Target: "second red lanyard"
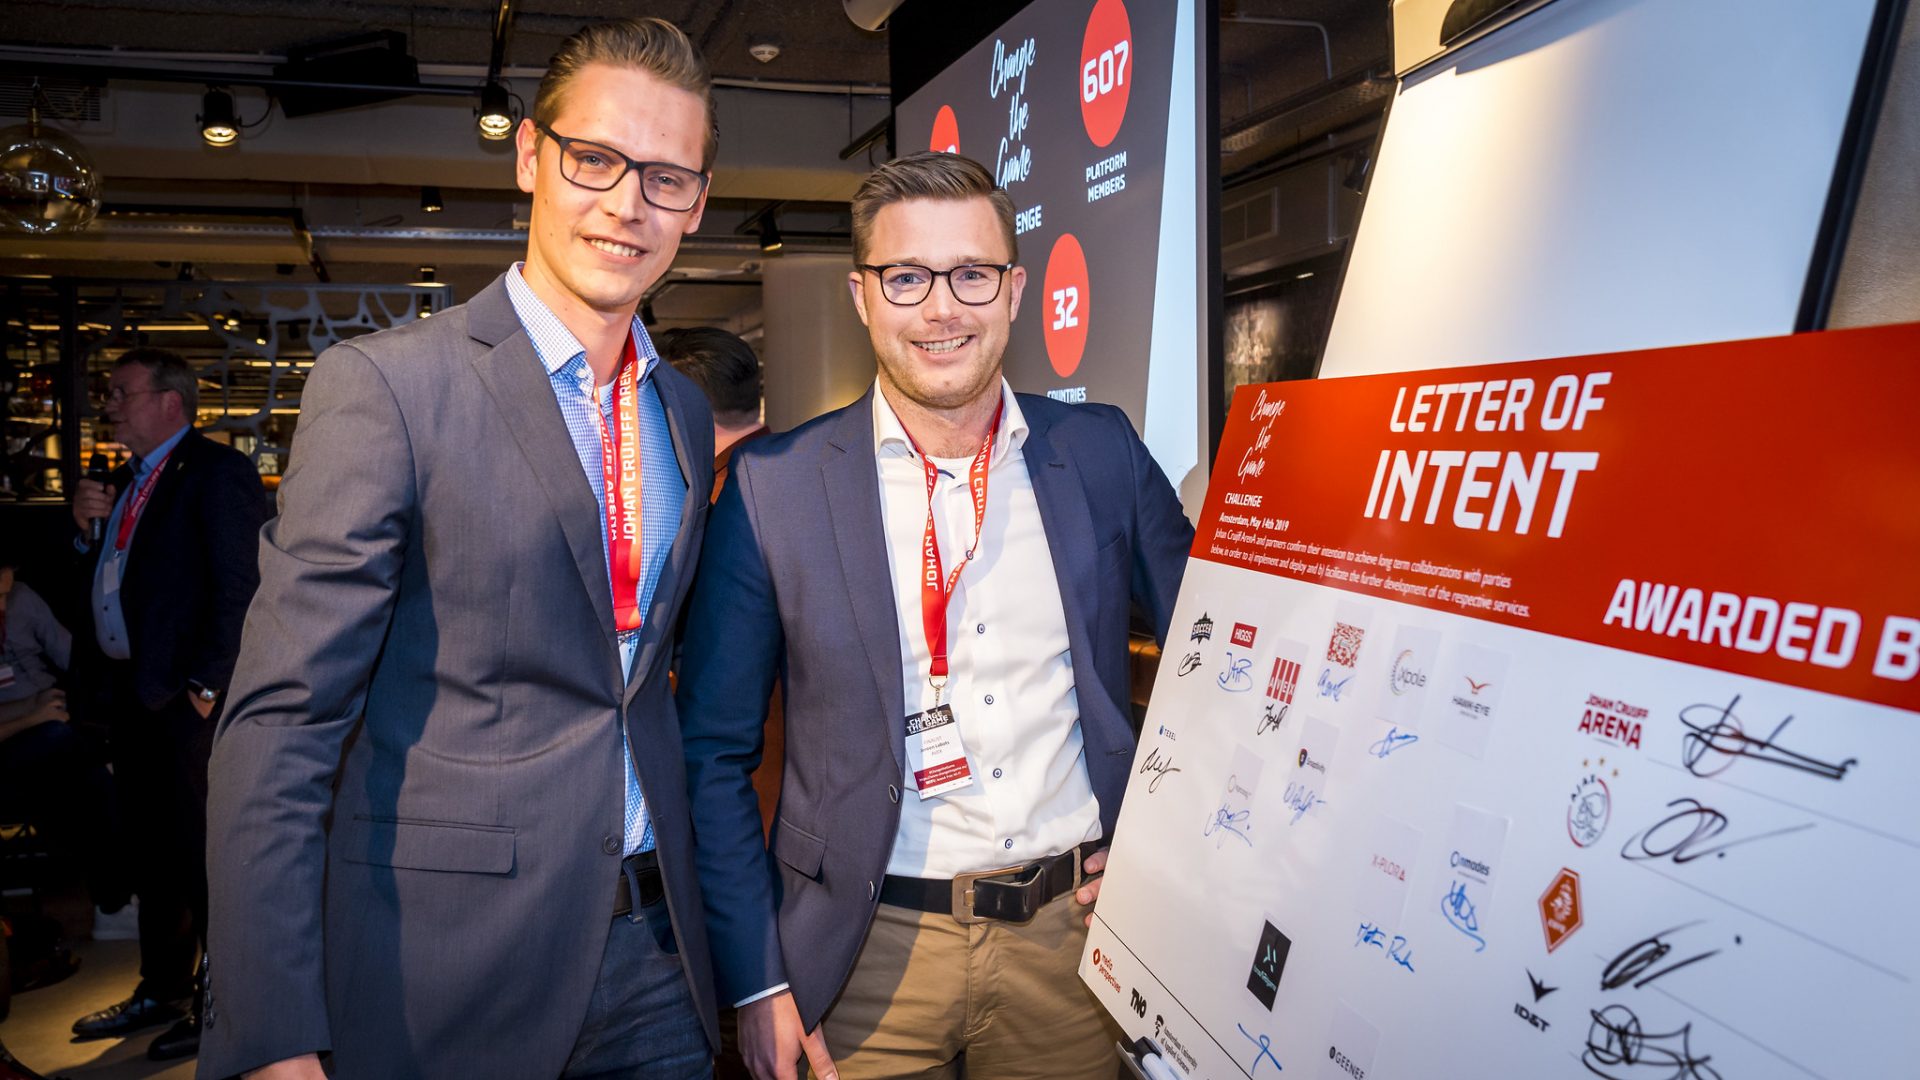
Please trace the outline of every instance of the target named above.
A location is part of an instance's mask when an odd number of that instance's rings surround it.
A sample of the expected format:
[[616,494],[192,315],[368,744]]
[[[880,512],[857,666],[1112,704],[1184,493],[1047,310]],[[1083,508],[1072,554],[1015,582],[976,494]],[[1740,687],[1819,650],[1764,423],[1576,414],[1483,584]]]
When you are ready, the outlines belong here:
[[948,611],[952,593],[968,562],[974,558],[982,538],[988,487],[988,474],[992,449],[1001,418],[1003,403],[995,412],[992,424],[969,469],[968,482],[974,514],[974,539],[965,556],[949,575],[944,571],[936,531],[933,498],[939,473],[937,465],[914,443],[926,472],[928,510],[923,539],[922,603],[923,625],[930,655],[930,677],[937,691],[941,689],[948,674]]

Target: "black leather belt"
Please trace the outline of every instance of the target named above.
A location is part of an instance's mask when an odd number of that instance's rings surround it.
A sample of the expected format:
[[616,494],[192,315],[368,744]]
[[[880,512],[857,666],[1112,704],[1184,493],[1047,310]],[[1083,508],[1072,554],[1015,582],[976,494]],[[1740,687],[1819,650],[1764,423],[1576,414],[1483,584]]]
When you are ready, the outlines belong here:
[[621,864],[612,916],[617,917],[629,915],[636,908],[635,897],[638,897],[638,907],[645,908],[660,902],[664,897],[664,885],[656,851],[650,850],[627,856]]
[[963,925],[994,920],[1022,923],[1031,920],[1047,903],[1080,886],[1086,879],[1082,866],[1085,857],[1104,847],[1105,841],[1088,841],[1071,850],[1027,863],[959,875],[952,879],[929,879],[886,875],[878,898],[883,903],[930,913],[950,915]]

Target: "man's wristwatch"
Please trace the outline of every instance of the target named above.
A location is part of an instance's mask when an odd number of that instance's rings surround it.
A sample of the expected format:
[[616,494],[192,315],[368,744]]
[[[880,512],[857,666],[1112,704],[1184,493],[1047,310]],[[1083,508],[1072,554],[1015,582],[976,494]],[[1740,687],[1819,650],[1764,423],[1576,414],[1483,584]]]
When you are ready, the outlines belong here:
[[203,702],[210,705],[216,702],[220,692],[195,680],[189,679],[186,684],[189,692]]

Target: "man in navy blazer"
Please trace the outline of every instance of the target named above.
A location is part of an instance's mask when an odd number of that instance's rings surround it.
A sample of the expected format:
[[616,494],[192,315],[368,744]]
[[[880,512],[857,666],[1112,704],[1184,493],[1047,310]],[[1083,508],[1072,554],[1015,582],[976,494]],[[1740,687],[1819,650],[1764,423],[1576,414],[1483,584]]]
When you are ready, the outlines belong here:
[[707,67],[682,32],[657,18],[591,25],[562,44],[516,139],[517,181],[533,197],[528,255],[470,301],[427,320],[334,346],[313,367],[277,520],[261,539],[261,586],[248,617],[232,703],[214,745],[209,847],[214,918],[200,1076],[323,1077],[322,1054],[340,1077],[546,1078],[631,1076],[675,1080],[709,1076],[716,1024],[668,664],[709,505],[712,417],[698,388],[656,358],[635,308],[700,220],[715,143]]
[[[702,883],[721,999],[739,1005],[742,1051],[758,1078],[792,1077],[803,1053],[816,1076],[1111,1077],[1110,1026],[1075,972],[1133,753],[1127,651],[1130,608],[1138,603],[1163,638],[1193,534],[1173,491],[1120,410],[1011,393],[1000,364],[1026,279],[1017,259],[1012,203],[982,166],[954,154],[915,154],[880,167],[853,200],[855,263],[849,286],[879,361],[875,389],[850,406],[741,448],[712,517],[690,608],[678,692]],[[749,776],[759,760],[766,700],[777,671],[785,687],[787,759],[768,857]]]

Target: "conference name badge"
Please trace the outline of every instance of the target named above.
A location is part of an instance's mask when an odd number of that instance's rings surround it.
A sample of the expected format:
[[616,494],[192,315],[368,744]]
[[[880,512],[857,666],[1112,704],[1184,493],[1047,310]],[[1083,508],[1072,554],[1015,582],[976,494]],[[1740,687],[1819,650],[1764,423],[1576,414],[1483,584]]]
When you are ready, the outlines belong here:
[[915,787],[923,800],[972,785],[973,778],[951,705],[942,704],[906,717],[906,752]]

